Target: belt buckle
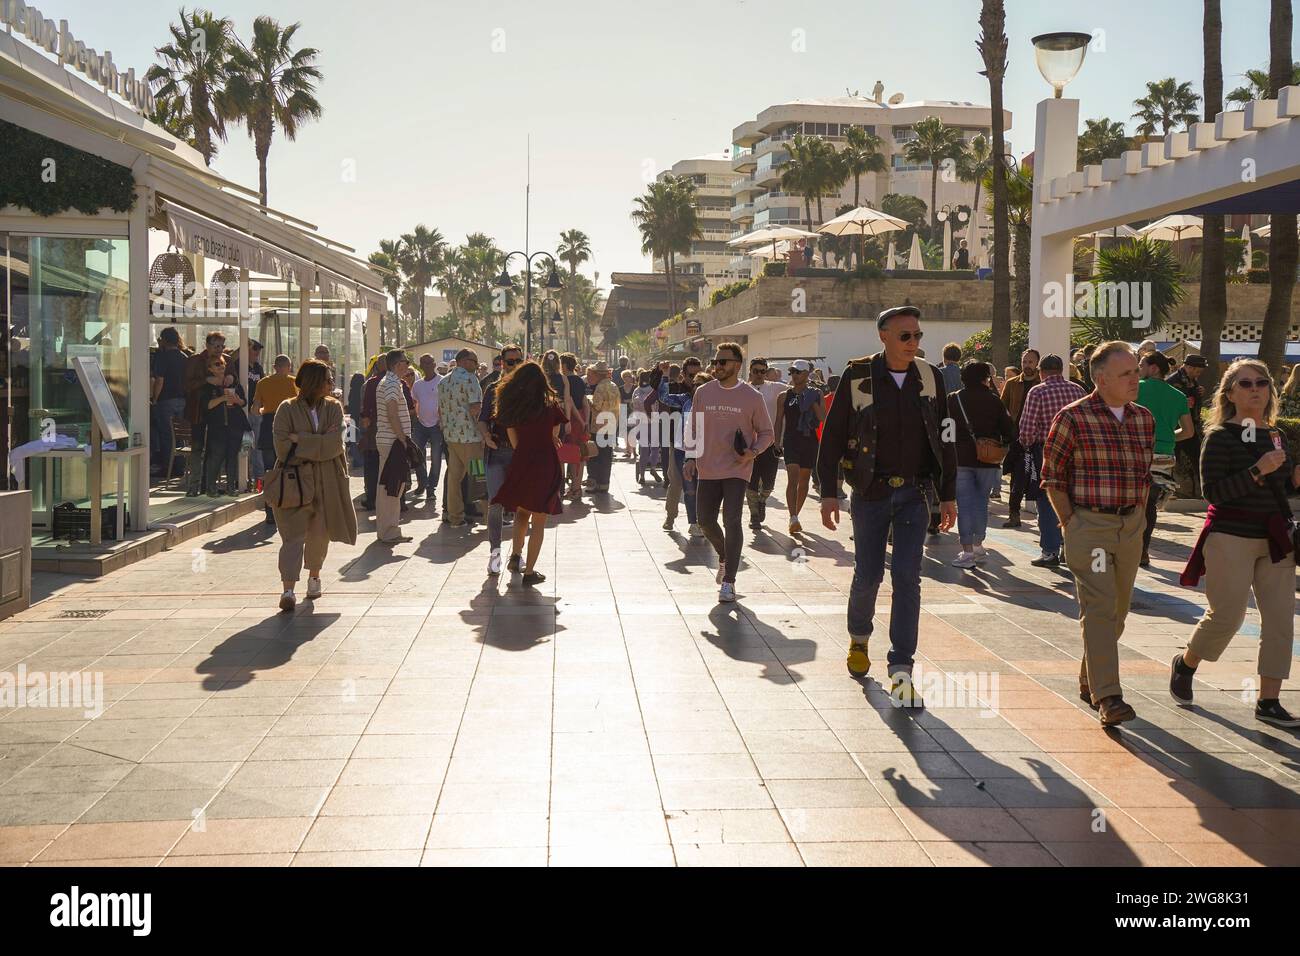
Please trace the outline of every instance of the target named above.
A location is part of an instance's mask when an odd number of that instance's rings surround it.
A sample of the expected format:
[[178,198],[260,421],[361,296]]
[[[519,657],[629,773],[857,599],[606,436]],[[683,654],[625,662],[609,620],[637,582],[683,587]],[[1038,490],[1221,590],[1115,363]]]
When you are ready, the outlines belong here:
[[905,483],[904,478],[897,476],[892,476],[887,479],[887,484],[892,488],[901,488]]

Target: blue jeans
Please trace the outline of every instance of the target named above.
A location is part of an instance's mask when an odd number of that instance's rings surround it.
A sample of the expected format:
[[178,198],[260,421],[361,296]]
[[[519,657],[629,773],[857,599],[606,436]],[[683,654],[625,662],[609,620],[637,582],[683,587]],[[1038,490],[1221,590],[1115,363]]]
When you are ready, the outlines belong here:
[[[417,418],[412,421],[412,440],[419,453],[416,470],[417,474],[417,487],[423,487],[428,497],[433,498],[440,478],[442,459],[442,433],[439,425],[425,426]],[[432,463],[426,464],[425,455],[426,446],[432,450]]]
[[[485,469],[486,491],[489,502],[494,498],[504,483],[513,455],[513,448],[503,445],[497,449],[485,448]],[[500,504],[490,504],[488,514],[488,531],[490,548],[494,550],[501,548],[503,508]]]
[[850,504],[855,550],[855,568],[848,601],[848,629],[853,641],[863,641],[873,633],[873,618],[878,590],[884,576],[886,544],[891,525],[893,529],[892,555],[890,560],[892,595],[889,629],[891,648],[887,658],[889,673],[911,672],[917,641],[920,607],[920,571],[929,516],[926,496],[917,486],[906,486],[894,490],[885,498],[873,500],[854,492]]
[[983,544],[987,530],[989,507],[989,497],[1001,474],[1001,466],[983,467],[959,466],[957,472],[956,493],[959,539],[964,551],[970,551],[973,544]]
[[[685,502],[685,507],[689,524],[693,525],[697,523],[696,502],[696,494],[698,478],[694,478],[688,482],[683,477],[682,482],[682,492]],[[685,458],[685,453],[683,449],[674,448],[672,451],[673,459],[678,475],[682,475]]]
[[1040,548],[1044,554],[1059,554],[1062,548],[1062,538],[1059,521],[1050,502],[1048,495],[1044,492],[1039,498],[1037,504],[1037,520],[1040,532]]

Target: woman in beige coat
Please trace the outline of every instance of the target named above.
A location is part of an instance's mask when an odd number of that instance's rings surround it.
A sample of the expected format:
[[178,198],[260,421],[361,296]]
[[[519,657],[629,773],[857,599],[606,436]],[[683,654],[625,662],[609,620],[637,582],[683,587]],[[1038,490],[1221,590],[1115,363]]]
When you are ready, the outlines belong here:
[[284,462],[293,448],[293,461],[313,477],[314,495],[309,503],[299,508],[281,508],[270,502],[282,543],[278,560],[283,586],[280,609],[291,612],[296,605],[295,586],[305,562],[308,573],[307,599],[313,599],[321,595],[320,572],[331,540],[353,544],[357,537],[357,523],[345,461],[342,406],[333,396],[333,371],[323,362],[312,360],[302,364],[295,378],[299,396],[282,402],[275,413],[273,432],[277,461]]

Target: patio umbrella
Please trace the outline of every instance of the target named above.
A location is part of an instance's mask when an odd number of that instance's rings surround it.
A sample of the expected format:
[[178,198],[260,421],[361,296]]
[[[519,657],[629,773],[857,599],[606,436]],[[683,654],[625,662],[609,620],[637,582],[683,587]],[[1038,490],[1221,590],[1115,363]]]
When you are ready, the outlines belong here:
[[1253,230],[1253,234],[1262,238],[1267,238],[1271,236],[1271,223],[1263,225],[1257,229]]
[[1252,244],[1251,231],[1248,224],[1243,224],[1241,236],[1244,243],[1244,257],[1242,265],[1239,272],[1244,274],[1250,270],[1252,258]]
[[860,245],[868,235],[875,236],[888,232],[904,230],[909,224],[899,219],[869,207],[860,206],[850,210],[822,224],[817,231],[822,234],[833,236],[858,236]]
[[1201,217],[1179,214],[1164,217],[1140,229],[1139,233],[1143,236],[1150,239],[1176,242],[1183,238],[1194,238],[1202,235],[1202,222]]
[[771,243],[774,257],[777,242],[784,240],[796,240],[802,238],[816,237],[817,233],[807,231],[787,226],[765,226],[743,235],[727,241],[728,246],[739,248],[751,248]]
[[911,270],[925,270],[925,265],[922,255],[919,234],[913,233],[912,243],[909,253],[907,269]]
[[888,245],[885,268],[890,269],[894,269],[895,253],[895,241],[891,236]]

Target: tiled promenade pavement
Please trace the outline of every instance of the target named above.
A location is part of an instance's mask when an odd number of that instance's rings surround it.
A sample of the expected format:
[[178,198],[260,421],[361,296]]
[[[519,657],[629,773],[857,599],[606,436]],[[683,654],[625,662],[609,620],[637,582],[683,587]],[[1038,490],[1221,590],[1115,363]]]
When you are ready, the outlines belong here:
[[[276,613],[275,540],[255,517],[93,583],[78,585],[0,627],[0,670],[103,672],[109,706],[100,718],[30,706],[0,713],[0,860],[17,865],[621,864],[894,865],[1277,864],[1300,862],[1300,747],[1295,736],[1256,723],[1240,689],[1253,670],[1258,618],[1253,614],[1223,662],[1202,667],[1195,710],[1175,709],[1165,691],[1167,663],[1204,604],[1175,580],[1199,518],[1163,517],[1151,572],[1142,571],[1122,653],[1125,688],[1141,719],[1108,735],[1074,695],[1080,644],[1068,577],[1032,568],[1034,530],[1002,531],[999,504],[989,542],[1001,554],[976,573],[949,568],[956,536],[932,548],[925,569],[919,672],[997,674],[995,701],[937,700],[921,713],[893,710],[874,679],[864,689],[844,672],[844,604],[851,573],[848,524],[832,536],[806,510],[806,555],[794,554],[784,533],[767,533],[746,549],[738,605],[717,606],[708,546],[664,533],[661,491],[634,487],[631,465],[617,465],[614,496],[598,507],[574,506],[548,533],[542,568],[550,579],[535,593],[485,578],[486,533],[449,530],[416,508],[407,527],[416,540],[390,551],[366,535],[356,548],[334,547],[324,575],[326,596],[289,616]],[[884,641],[874,640],[872,678],[883,676]],[[98,620],[59,617],[66,610],[107,612]],[[1284,694],[1300,708],[1293,680]]]

